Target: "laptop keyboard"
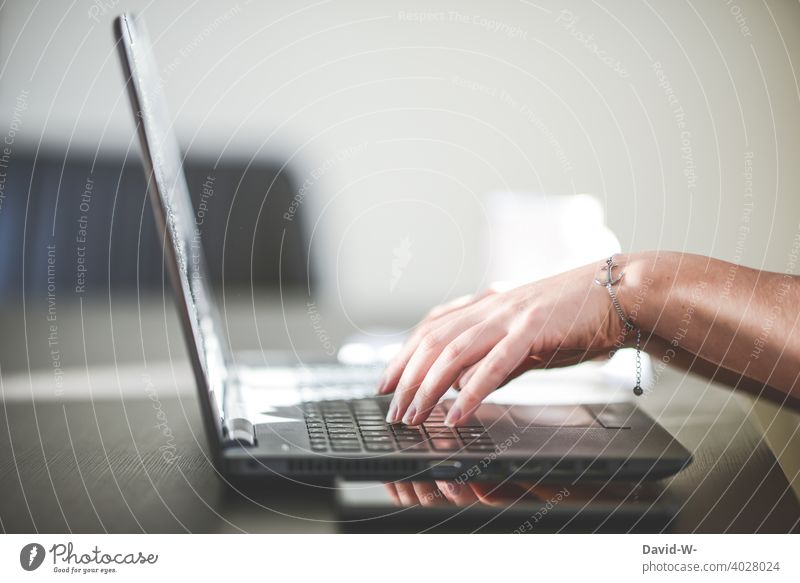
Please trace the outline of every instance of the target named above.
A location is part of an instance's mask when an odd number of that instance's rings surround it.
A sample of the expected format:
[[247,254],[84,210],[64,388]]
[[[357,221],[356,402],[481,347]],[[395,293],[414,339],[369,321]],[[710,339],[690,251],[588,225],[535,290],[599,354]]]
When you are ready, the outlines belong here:
[[309,402],[302,405],[312,452],[372,452],[376,453],[395,452],[407,452],[411,453],[428,452],[451,453],[463,450],[470,452],[485,452],[495,450],[495,445],[484,426],[475,421],[469,426],[450,428],[444,425],[445,411],[441,405],[436,406],[426,422],[420,426],[409,426],[401,424],[388,424],[385,420],[385,413],[376,400],[336,400]]

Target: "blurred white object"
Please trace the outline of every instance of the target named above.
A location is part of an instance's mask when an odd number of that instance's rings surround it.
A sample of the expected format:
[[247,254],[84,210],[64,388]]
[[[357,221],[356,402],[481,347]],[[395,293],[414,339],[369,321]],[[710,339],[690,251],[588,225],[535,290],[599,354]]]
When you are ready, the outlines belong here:
[[605,225],[603,207],[596,197],[588,194],[556,195],[516,192],[494,192],[487,196],[486,206],[488,228],[485,235],[486,265],[486,281],[499,282],[509,287],[544,278],[609,256],[620,251],[620,244],[616,237]]
[[[596,261],[599,265],[606,258],[621,249],[618,239],[605,223],[603,206],[595,196],[588,194],[563,195],[517,192],[493,192],[487,196],[486,205],[488,227],[483,246],[486,251],[486,281],[492,282],[491,287],[501,290],[544,278]],[[633,386],[635,379],[634,350],[623,349],[607,362],[602,364],[591,362],[580,365],[581,370],[602,368],[604,383],[611,385],[620,384]],[[642,353],[643,386],[648,386],[652,368],[648,355]],[[525,375],[529,381],[548,375],[542,371]],[[569,399],[577,396],[570,392]]]
[[401,348],[406,336],[405,332],[392,329],[372,328],[349,336],[339,350],[337,354],[337,360],[342,364],[358,366],[373,365],[384,367]]

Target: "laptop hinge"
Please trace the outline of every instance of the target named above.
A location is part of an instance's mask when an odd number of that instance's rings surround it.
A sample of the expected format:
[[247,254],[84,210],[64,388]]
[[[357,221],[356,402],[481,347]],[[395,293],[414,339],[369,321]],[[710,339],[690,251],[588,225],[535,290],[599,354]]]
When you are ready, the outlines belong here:
[[256,445],[255,433],[253,424],[248,419],[239,417],[223,421],[223,426],[225,445],[235,445],[251,447]]

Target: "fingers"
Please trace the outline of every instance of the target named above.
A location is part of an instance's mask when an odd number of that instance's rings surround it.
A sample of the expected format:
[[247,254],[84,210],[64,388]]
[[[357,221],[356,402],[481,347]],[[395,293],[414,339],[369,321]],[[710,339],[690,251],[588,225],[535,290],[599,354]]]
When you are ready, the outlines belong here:
[[[419,389],[407,395],[397,395],[402,397],[398,405],[398,416],[402,416],[403,422],[409,425],[415,425],[423,422],[429,415],[433,408],[462,370],[483,358],[503,335],[499,328],[492,329],[491,325],[481,323],[463,332],[444,348],[427,370],[421,369],[416,372],[421,378]],[[404,409],[407,397],[411,397],[411,403]]]
[[468,485],[474,494],[477,500],[484,505],[503,508],[509,506],[509,497],[512,501],[520,497],[511,497],[507,496],[508,485],[504,483],[501,484],[489,483],[469,482]]
[[379,395],[387,394],[395,390],[403,371],[409,360],[414,353],[421,337],[425,334],[430,327],[429,323],[423,322],[408,339],[403,346],[400,351],[387,366],[383,374],[378,390]]
[[464,309],[473,306],[485,298],[496,293],[492,290],[487,290],[482,293],[471,296],[463,296],[441,306],[433,308],[426,316],[408,339],[401,350],[387,366],[378,389],[378,394],[387,394],[395,390],[403,372],[411,357],[416,350],[423,338],[435,328],[441,325]]
[[494,346],[487,356],[482,360],[478,368],[469,381],[462,389],[454,404],[450,408],[444,424],[455,427],[461,420],[468,418],[480,404],[482,400],[498,387],[517,367],[529,354],[531,345],[530,332],[520,328],[509,334]]
[[476,300],[476,296],[466,294],[439,306],[432,308],[426,316],[424,320],[435,319],[472,303]]
[[[499,386],[505,385],[512,380],[535,367],[535,363],[530,357],[524,359],[500,384]],[[453,388],[459,390],[466,386],[470,379],[481,364],[479,361],[461,372],[459,376],[453,384]]]
[[458,390],[461,390],[468,382],[471,377],[477,369],[480,363],[480,361],[468,367],[461,372],[456,380],[453,384],[453,387]]
[[396,484],[392,482],[384,483],[384,487],[387,493],[391,498],[393,503],[398,506],[403,506],[397,490]]
[[424,481],[413,481],[412,485],[419,501],[419,505],[426,507],[446,504],[447,501],[442,492],[434,482]]
[[476,324],[479,317],[476,311],[466,311],[430,332],[422,338],[405,366],[395,389],[395,394],[390,405],[386,422],[393,423],[399,422],[405,414],[408,407],[428,370],[443,349],[462,333]]
[[477,501],[477,497],[472,489],[467,484],[456,481],[436,481],[437,485],[447,500],[456,505],[462,507],[471,505]]
[[[531,488],[531,483],[525,482],[505,481],[499,484],[490,482],[471,481],[467,483],[473,491],[480,502],[486,505],[495,507],[504,508],[530,498],[529,492]],[[535,496],[531,497],[536,500]]]
[[386,490],[395,505],[408,508],[419,505],[427,507],[431,506],[451,504],[461,507],[465,507],[476,503],[484,496],[483,492],[469,484],[450,481],[437,480],[432,482],[424,481],[406,481],[390,482],[385,484]]
[[608,357],[608,351],[604,349],[591,350],[573,349],[560,349],[553,351],[541,352],[530,356],[529,369],[555,368],[574,365],[589,360],[601,357]]
[[423,338],[427,336],[437,325],[441,325],[445,320],[445,315],[431,320],[427,318],[422,322],[404,344],[400,351],[387,366],[378,389],[378,394],[387,394],[395,390],[406,367],[409,361],[414,354]]
[[399,481],[385,484],[387,491],[395,504],[404,507],[412,507],[417,505],[426,506],[432,506],[446,504],[447,500],[443,493],[439,488],[436,483],[425,481]]
[[411,507],[418,504],[419,500],[413,486],[410,482],[399,481],[394,483],[401,506],[406,507]]

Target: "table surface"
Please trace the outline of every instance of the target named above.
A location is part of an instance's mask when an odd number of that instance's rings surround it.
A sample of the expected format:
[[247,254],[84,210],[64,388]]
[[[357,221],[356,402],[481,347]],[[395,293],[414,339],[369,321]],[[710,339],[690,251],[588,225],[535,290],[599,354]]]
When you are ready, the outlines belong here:
[[[269,482],[242,489],[228,484],[216,474],[206,454],[196,399],[189,394],[162,397],[55,401],[7,400],[0,418],[0,528],[6,532],[337,532],[333,489]],[[800,507],[784,475],[762,437],[743,411],[741,402],[726,391],[714,388],[707,390],[700,407],[673,399],[659,419],[694,454],[694,462],[675,477],[662,481],[667,493],[682,506],[669,529],[678,532],[786,532],[798,530]],[[175,454],[174,460],[161,454],[166,447]],[[170,434],[155,427],[164,422]]]
[[[140,330],[117,331],[110,340],[101,333],[105,324],[83,328],[92,316],[75,320],[82,336],[67,336],[71,313],[61,310],[58,320],[64,357],[72,366],[56,384],[52,370],[30,373],[19,369],[10,375],[6,366],[0,380],[0,531],[21,533],[38,532],[339,532],[333,488],[275,482],[231,485],[217,475],[208,457],[192,377],[173,322],[166,308],[158,308],[151,317],[140,312],[131,320]],[[750,402],[730,390],[669,368],[659,371],[657,384],[637,402],[694,453],[693,464],[660,484],[680,509],[668,529],[677,532],[794,532],[800,523],[800,504],[752,416]],[[294,335],[291,345],[319,349],[317,337],[302,306],[297,308],[297,324],[285,327]],[[148,352],[146,359],[131,357],[123,365],[117,357],[138,347]],[[108,366],[91,358],[108,351],[109,340],[116,354]],[[324,321],[332,339],[343,338],[332,317]],[[268,326],[275,349],[289,343],[275,336],[275,326]],[[244,323],[251,322],[251,306],[239,318]],[[274,321],[268,307],[257,312]],[[162,455],[166,448],[176,457]],[[306,342],[296,341],[302,332]],[[163,362],[153,360],[160,353]]]

